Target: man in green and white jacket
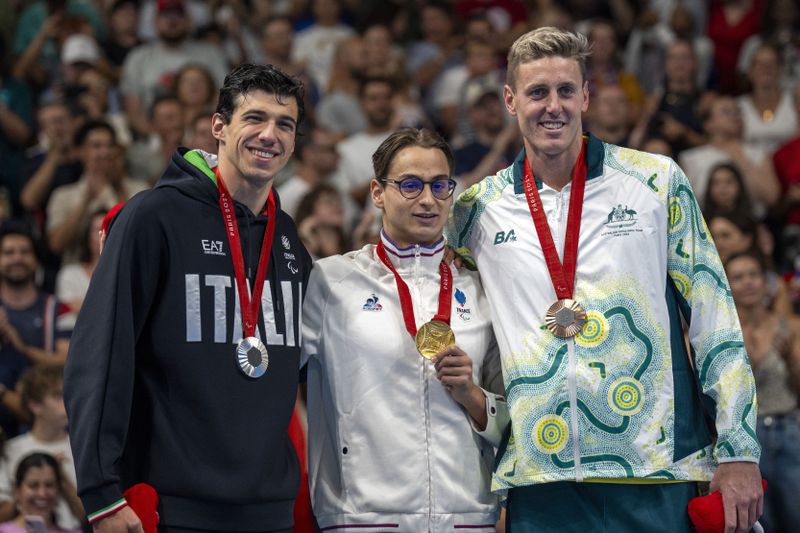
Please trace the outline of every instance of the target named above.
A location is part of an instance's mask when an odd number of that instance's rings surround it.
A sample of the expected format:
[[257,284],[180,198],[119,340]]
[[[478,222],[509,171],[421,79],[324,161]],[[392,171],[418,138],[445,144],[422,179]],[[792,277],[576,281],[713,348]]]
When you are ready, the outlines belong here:
[[[691,531],[685,505],[697,492],[697,481],[712,481],[711,489],[721,489],[729,531],[747,531],[761,514],[762,500],[758,464],[760,448],[755,435],[756,403],[754,383],[730,289],[714,245],[686,176],[671,159],[611,145],[582,134],[581,113],[588,109],[588,87],[585,80],[586,38],[551,28],[540,28],[521,37],[510,50],[505,104],[521,128],[525,148],[513,165],[469,188],[458,200],[446,232],[449,244],[471,265],[477,267],[493,312],[493,323],[501,352],[506,392],[512,423],[501,446],[492,488],[508,492],[508,527],[511,532],[526,531]],[[579,226],[573,298],[586,310],[586,323],[574,337],[558,337],[545,326],[545,315],[557,297],[533,217],[542,209],[560,261],[564,263],[565,233],[579,160],[585,162],[585,189]],[[532,170],[527,179],[539,195],[535,203],[526,203],[526,158]],[[687,350],[681,321],[687,323],[691,354]]]

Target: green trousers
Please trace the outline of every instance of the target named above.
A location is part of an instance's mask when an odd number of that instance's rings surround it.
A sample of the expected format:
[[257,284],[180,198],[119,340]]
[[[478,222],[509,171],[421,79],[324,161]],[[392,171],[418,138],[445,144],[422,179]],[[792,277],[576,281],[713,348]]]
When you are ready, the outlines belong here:
[[687,505],[690,499],[699,495],[697,483],[641,484],[555,482],[511,489],[508,494],[507,505],[506,533],[554,532],[565,533],[637,532],[692,533],[693,529],[687,513]]

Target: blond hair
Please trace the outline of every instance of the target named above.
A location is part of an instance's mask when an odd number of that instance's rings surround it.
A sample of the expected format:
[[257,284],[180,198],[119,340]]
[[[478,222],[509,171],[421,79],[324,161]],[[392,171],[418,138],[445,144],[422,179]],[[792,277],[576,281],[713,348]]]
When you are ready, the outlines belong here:
[[550,26],[535,29],[521,36],[514,42],[509,51],[508,56],[507,83],[513,91],[515,87],[517,71],[520,65],[527,62],[553,56],[576,60],[581,70],[582,80],[586,78],[586,60],[591,52],[588,40],[583,34],[566,31]]

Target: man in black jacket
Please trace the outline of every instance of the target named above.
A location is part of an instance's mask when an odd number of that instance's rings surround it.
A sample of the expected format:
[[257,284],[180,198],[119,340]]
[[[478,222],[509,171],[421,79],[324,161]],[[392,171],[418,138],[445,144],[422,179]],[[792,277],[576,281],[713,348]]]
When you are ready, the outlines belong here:
[[96,532],[141,531],[139,520],[123,497],[123,491],[140,481],[152,485],[159,494],[160,531],[289,531],[292,526],[292,509],[299,482],[299,463],[287,433],[296,393],[300,343],[301,304],[311,264],[290,217],[282,211],[271,181],[291,156],[303,112],[302,85],[271,66],[242,65],[227,76],[211,124],[219,144],[218,157],[196,150],[178,149],[156,187],[129,200],[113,225],[75,329],[66,371],[65,394],[80,495]]

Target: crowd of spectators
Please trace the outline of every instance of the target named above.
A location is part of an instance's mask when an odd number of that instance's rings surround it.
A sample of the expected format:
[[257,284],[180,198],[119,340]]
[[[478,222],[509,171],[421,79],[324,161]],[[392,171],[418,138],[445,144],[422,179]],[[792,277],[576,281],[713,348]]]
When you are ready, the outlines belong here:
[[[71,326],[99,256],[98,227],[108,209],[155,184],[175,149],[181,146],[216,152],[210,125],[218,88],[229,68],[245,62],[270,63],[303,80],[308,118],[299,134],[294,159],[276,179],[283,208],[295,218],[301,235],[314,258],[344,252],[376,239],[381,216],[368,199],[374,149],[397,127],[422,126],[437,129],[452,144],[459,191],[511,163],[522,146],[518,129],[504,110],[505,53],[517,36],[534,27],[551,25],[586,33],[594,47],[587,69],[591,103],[583,126],[604,141],[674,157],[688,175],[723,260],[754,251],[764,272],[763,305],[792,323],[800,309],[800,103],[800,0],[446,0],[9,0],[0,5],[0,289],[0,423],[8,440],[30,430],[33,440],[57,442],[62,436],[51,427],[44,438],[32,405],[46,403],[42,395],[60,395],[60,383],[40,377],[26,380],[49,391],[25,391],[23,375],[32,366],[63,364]],[[69,501],[70,477],[64,453],[32,445],[32,450],[59,454],[60,494]],[[14,467],[7,456],[0,472],[0,499],[14,484]],[[57,516],[81,512],[62,503]],[[798,355],[784,349],[787,362]]]

